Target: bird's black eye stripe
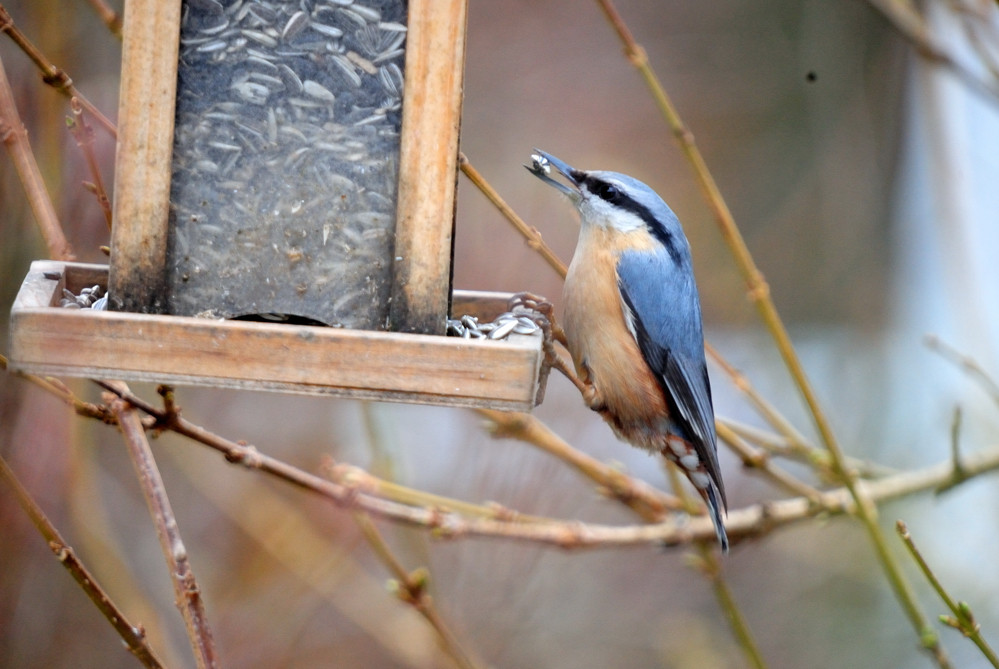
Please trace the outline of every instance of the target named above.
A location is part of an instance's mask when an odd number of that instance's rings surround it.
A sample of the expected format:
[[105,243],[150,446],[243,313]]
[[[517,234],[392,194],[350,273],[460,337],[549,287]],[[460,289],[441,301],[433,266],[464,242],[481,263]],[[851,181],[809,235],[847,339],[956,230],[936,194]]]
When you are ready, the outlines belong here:
[[583,180],[583,182],[588,191],[608,202],[620,206],[622,199],[628,199],[622,193],[619,188],[609,182],[603,181],[587,175]]
[[630,197],[618,186],[577,170],[573,175],[587,191],[623,210],[630,212],[639,217],[646,225],[653,236],[664,245],[674,262],[679,262],[679,251],[671,234],[658,222],[653,214],[646,206]]

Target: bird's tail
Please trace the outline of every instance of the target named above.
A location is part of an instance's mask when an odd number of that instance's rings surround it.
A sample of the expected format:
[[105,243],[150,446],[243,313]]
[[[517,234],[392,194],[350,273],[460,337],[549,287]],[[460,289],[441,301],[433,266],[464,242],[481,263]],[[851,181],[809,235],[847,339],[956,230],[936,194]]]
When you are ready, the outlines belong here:
[[715,528],[717,538],[723,553],[728,553],[729,549],[729,543],[722,517],[722,509],[723,505],[717,487],[712,483],[705,488],[699,491],[707,504],[710,515]]

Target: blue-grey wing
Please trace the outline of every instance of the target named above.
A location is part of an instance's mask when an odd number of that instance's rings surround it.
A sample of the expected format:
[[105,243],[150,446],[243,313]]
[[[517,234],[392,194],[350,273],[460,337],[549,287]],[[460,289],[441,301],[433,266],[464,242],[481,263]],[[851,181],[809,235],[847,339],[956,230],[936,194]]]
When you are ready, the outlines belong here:
[[690,263],[679,263],[666,252],[635,252],[622,253],[618,265],[618,284],[626,320],[644,358],[660,384],[679,436],[693,444],[710,476],[716,482],[724,500],[719,466],[717,461],[713,406],[705,358],[699,299]]

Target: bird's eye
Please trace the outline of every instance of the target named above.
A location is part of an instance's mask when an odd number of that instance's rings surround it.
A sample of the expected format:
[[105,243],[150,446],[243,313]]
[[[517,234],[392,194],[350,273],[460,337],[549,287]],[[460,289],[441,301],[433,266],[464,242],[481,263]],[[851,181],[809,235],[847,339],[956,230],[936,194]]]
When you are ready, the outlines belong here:
[[603,200],[613,203],[618,199],[620,192],[614,185],[604,182],[597,182],[594,186],[594,193]]

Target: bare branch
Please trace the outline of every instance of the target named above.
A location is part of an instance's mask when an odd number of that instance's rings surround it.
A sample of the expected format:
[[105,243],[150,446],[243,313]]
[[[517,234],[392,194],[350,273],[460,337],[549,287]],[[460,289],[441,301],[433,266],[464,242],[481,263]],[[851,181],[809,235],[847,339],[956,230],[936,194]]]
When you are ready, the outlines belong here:
[[[477,536],[504,538],[547,544],[567,548],[594,548],[653,543],[668,546],[686,545],[698,541],[714,541],[714,526],[707,517],[688,518],[671,515],[660,523],[636,526],[608,526],[583,523],[579,521],[518,522],[516,513],[501,509],[494,517],[467,518],[442,506],[422,508],[379,498],[353,486],[337,484],[262,453],[254,446],[225,439],[189,422],[177,413],[170,416],[127,391],[106,384],[113,392],[154,417],[159,428],[172,430],[219,451],[229,462],[264,472],[326,498],[343,508],[364,510],[375,516],[435,530],[436,537],[449,538]],[[726,526],[731,538],[761,537],[776,529],[821,514],[838,515],[856,513],[856,505],[848,488],[842,487],[821,493],[817,504],[803,497],[761,503],[728,512]],[[949,459],[940,464],[871,481],[856,481],[869,503],[880,503],[934,489],[954,476],[953,462]],[[961,465],[968,480],[999,468],[999,445],[964,458]]]
[[530,414],[482,409],[477,411],[492,423],[491,431],[494,437],[514,438],[532,444],[567,463],[598,484],[607,496],[615,498],[633,510],[641,517],[650,522],[660,522],[669,511],[685,510],[685,505],[674,496],[662,492],[637,479],[632,478],[620,470],[610,467],[573,447],[551,430],[546,424]]
[[546,243],[537,229],[529,226],[523,221],[471,164],[465,154],[459,153],[459,165],[461,170],[497,208],[527,241],[529,247],[538,252],[545,260],[561,277],[565,277],[567,270],[566,266]]
[[[164,486],[145,434],[145,429],[133,407],[124,400],[114,396],[109,402],[123,435],[135,468],[155,526],[168,567],[176,598],[175,602],[184,617],[190,642],[199,668],[203,669],[217,666],[214,643],[200,591],[195,578]],[[116,383],[123,391],[128,392],[124,383]]]
[[795,494],[800,495],[817,503],[821,494],[818,490],[797,479],[786,471],[773,464],[769,454],[755,449],[747,443],[737,434],[720,421],[717,425],[718,437],[728,444],[733,451],[739,456],[746,467],[759,471],[780,487]]
[[[347,482],[338,484],[266,455],[251,445],[231,441],[191,423],[176,413],[170,415],[128,391],[108,382],[96,382],[150,415],[155,429],[169,429],[222,453],[227,461],[263,472],[326,498],[342,508],[365,510],[375,516],[432,529],[441,537],[488,536],[548,544],[568,548],[590,548],[655,543],[667,546],[682,546],[697,541],[713,541],[716,533],[708,517],[687,518],[668,515],[661,523],[637,526],[602,526],[573,521],[536,522],[536,517],[527,516],[527,522],[520,521],[521,515],[509,509],[497,509],[494,517],[467,518],[445,506],[435,505],[422,508],[377,497]],[[727,515],[726,527],[732,539],[755,538],[822,513],[836,515],[855,513],[855,503],[846,487],[821,492],[817,505],[805,497],[766,502],[730,511]],[[871,503],[881,503],[935,489],[954,479],[955,471],[952,458],[927,468],[901,472],[875,480],[861,480],[856,483]],[[999,469],[999,445],[963,457],[961,467],[965,481]],[[659,492],[664,508],[673,509],[682,504]],[[56,386],[41,384],[43,388],[56,393]],[[633,481],[640,488],[648,484]]]
[[999,405],[999,385],[977,360],[961,352],[948,344],[935,335],[927,335],[924,339],[925,345],[945,359],[957,366],[977,382],[996,404]]
[[54,259],[71,260],[76,257],[64,234],[31,149],[26,129],[20,119],[2,60],[0,58],[0,138],[7,147],[22,183],[37,224],[48,249],[49,256]]
[[48,59],[14,24],[13,19],[5,8],[0,4],[0,33],[7,33],[10,37],[35,64],[41,70],[43,82],[51,86],[68,98],[76,97],[87,112],[91,114],[107,131],[113,137],[117,138],[117,132],[114,124],[77,90],[68,74],[53,64]]
[[113,10],[104,0],[88,0],[89,3],[112,34],[120,40],[122,37],[122,22],[121,15]]
[[110,597],[76,555],[18,479],[5,460],[0,456],[0,478],[8,484],[21,507],[31,520],[59,561],[67,570],[102,614],[111,624],[122,639],[129,651],[146,667],[157,668],[164,666],[149,646],[142,627],[129,622],[121,610],[111,601]]

